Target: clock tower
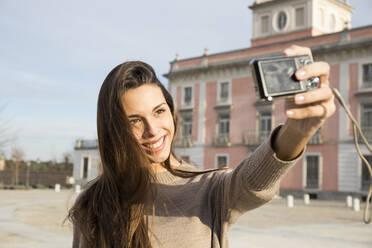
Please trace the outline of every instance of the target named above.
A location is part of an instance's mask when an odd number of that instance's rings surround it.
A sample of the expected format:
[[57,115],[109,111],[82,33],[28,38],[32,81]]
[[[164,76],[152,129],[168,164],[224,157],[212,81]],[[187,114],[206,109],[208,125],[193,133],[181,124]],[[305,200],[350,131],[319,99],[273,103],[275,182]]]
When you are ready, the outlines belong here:
[[350,5],[348,0],[341,1],[339,0],[257,0],[249,7],[253,13],[253,21],[251,45],[256,46],[274,43],[282,41],[298,39],[311,36],[315,36],[342,31],[342,30],[351,28],[351,17],[353,9]]

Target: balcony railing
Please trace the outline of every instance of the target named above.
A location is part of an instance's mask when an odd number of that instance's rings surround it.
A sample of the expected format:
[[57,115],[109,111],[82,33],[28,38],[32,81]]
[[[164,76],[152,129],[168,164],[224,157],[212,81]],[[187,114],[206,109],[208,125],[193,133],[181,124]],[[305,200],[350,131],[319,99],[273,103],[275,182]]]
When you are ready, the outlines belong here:
[[229,133],[223,134],[217,134],[214,138],[213,144],[217,146],[229,146],[230,144],[230,140]]
[[364,127],[362,126],[361,128],[364,135],[368,141],[372,141],[372,127],[370,126]]
[[248,130],[244,132],[243,137],[243,143],[246,145],[252,145],[256,146],[259,145],[265,141],[270,135],[271,131],[262,131]]
[[230,104],[230,100],[227,96],[226,98],[219,98],[217,101],[217,105],[229,105]]
[[317,131],[312,137],[309,141],[308,143],[311,144],[315,145],[316,144],[322,144],[323,140],[322,142],[321,132],[319,131]]
[[175,146],[178,147],[192,147],[192,141],[191,136],[184,136],[186,137],[181,137],[175,140]]
[[362,84],[361,88],[372,88],[372,80],[367,80],[369,81],[363,81]]

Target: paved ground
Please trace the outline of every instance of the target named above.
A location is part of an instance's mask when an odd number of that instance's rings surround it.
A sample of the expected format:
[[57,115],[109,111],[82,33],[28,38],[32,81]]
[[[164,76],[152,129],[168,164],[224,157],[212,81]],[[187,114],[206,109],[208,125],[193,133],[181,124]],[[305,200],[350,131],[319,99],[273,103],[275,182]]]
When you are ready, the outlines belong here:
[[345,202],[325,201],[312,201],[310,205],[304,205],[303,201],[299,200],[295,200],[295,208],[287,208],[286,203],[284,199],[274,199],[271,203],[249,212],[242,217],[230,231],[230,243],[233,248],[244,248],[248,247],[261,248],[267,247],[288,248],[296,247],[307,248],[316,248],[320,247],[333,248],[372,248],[372,224],[364,224],[362,220],[363,211],[355,212],[345,206]]
[[[284,199],[274,199],[271,203],[243,215],[230,231],[230,243],[232,248],[244,248],[248,247],[259,248],[273,247],[282,248],[301,247],[305,248],[309,247],[313,248],[322,247],[332,248],[334,247],[341,248],[345,247],[362,248],[372,247],[372,224],[367,225],[362,222],[363,211],[355,212],[347,208],[343,202],[325,201],[312,201],[310,206],[306,206],[299,200],[295,200],[295,207],[291,209],[287,208]],[[72,229],[69,224],[62,224],[68,209],[75,197],[73,193],[67,190],[56,193],[51,190],[42,190],[20,191],[0,190],[0,248],[54,248],[71,247]]]

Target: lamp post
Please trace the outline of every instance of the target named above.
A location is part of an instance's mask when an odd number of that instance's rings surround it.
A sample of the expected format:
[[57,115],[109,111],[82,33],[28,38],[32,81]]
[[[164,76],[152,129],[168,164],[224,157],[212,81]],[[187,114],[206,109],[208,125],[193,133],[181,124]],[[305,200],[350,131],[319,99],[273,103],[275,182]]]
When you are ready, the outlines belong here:
[[30,169],[31,163],[29,160],[27,163],[27,169],[26,174],[27,172],[26,177],[26,187],[29,188],[29,183]]
[[[40,173],[37,173],[37,186],[39,186],[40,180]],[[40,160],[41,159],[37,158],[36,162],[38,166],[37,169],[40,170]]]

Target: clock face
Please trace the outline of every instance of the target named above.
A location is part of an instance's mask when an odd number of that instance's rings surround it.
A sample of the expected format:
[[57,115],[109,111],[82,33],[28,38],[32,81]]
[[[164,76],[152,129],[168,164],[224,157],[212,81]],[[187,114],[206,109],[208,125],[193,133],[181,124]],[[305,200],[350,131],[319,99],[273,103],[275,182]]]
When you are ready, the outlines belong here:
[[287,16],[285,12],[281,11],[278,16],[277,21],[277,25],[279,29],[279,30],[283,30],[287,23]]

